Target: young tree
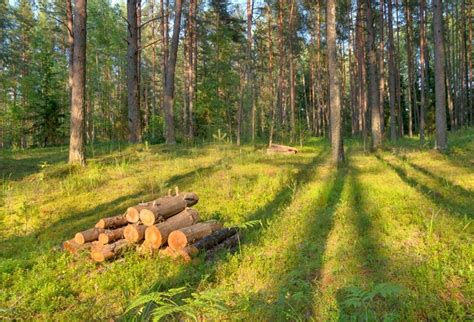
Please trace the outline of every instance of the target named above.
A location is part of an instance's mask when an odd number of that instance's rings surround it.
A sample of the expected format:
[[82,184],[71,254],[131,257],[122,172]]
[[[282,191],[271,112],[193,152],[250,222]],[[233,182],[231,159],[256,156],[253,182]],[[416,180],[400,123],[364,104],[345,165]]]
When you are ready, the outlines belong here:
[[127,41],[128,45],[127,56],[127,93],[128,113],[129,141],[132,143],[137,143],[141,140],[139,94],[138,47],[139,36],[137,18],[137,0],[127,0]]
[[338,165],[344,161],[344,156],[343,143],[341,129],[341,109],[339,87],[339,81],[337,73],[337,66],[336,33],[336,9],[335,0],[328,0],[327,3],[326,15],[327,29],[327,42],[328,64],[329,88],[330,121],[332,151],[333,161]]
[[72,77],[71,104],[71,122],[69,152],[69,163],[76,164],[85,165],[86,161],[85,150],[84,124],[85,116],[85,87],[86,65],[86,36],[87,14],[87,0],[76,0],[74,11],[75,11],[73,27],[74,40]]
[[445,74],[445,60],[444,51],[442,5],[441,0],[434,0],[433,5],[433,24],[435,68],[435,87],[436,109],[436,144],[435,148],[444,152],[447,148],[447,135],[446,112]]

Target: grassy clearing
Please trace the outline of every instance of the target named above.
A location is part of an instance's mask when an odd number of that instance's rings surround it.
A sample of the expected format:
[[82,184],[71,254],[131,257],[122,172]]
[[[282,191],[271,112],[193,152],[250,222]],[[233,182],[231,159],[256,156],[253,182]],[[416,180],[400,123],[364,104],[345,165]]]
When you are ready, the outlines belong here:
[[[311,140],[296,156],[266,156],[260,148],[222,146],[184,147],[171,148],[163,146],[96,146],[87,169],[71,168],[65,164],[66,152],[56,149],[10,152],[1,155],[0,210],[0,318],[76,320],[139,316],[147,319],[154,308],[152,304],[123,316],[126,309],[135,299],[171,295],[169,288],[185,287],[172,296],[182,312],[216,320],[224,315],[237,320],[299,320],[376,319],[391,318],[395,320],[434,319],[472,319],[473,283],[474,151],[474,131],[467,130],[455,133],[450,139],[452,147],[446,156],[426,149],[419,150],[415,141],[407,139],[375,155],[364,154],[357,142],[349,142],[347,166],[336,170],[330,163],[330,148],[324,140]],[[229,226],[260,219],[261,224],[247,230],[240,249],[235,255],[223,254],[212,262],[197,261],[188,266],[157,258],[141,258],[132,251],[113,263],[97,265],[85,259],[77,260],[60,251],[57,245],[78,230],[91,226],[101,217],[120,213],[129,205],[164,193],[173,186],[198,192],[201,200],[197,207],[204,219],[217,218]]]

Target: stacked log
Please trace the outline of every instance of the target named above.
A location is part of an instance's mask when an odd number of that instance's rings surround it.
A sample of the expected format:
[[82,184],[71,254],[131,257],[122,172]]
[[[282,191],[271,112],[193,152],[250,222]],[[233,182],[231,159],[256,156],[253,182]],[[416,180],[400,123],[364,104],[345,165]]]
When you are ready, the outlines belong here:
[[295,154],[298,152],[297,149],[289,146],[275,144],[271,144],[267,149],[267,154]]
[[[63,243],[63,248],[72,254],[76,254],[83,251],[90,251],[91,258],[97,262],[101,262],[118,257],[126,248],[136,248],[139,253],[151,255],[158,253],[174,258],[182,258],[187,262],[197,253],[201,251],[217,252],[221,249],[230,249],[235,246],[238,239],[237,229],[233,228],[222,228],[222,224],[216,221],[210,221],[199,223],[199,216],[198,211],[190,207],[196,204],[199,200],[198,196],[192,192],[177,193],[173,196],[169,195],[154,200],[129,207],[124,214],[100,219],[93,228],[77,233],[74,238]],[[162,248],[168,243],[168,247]]]

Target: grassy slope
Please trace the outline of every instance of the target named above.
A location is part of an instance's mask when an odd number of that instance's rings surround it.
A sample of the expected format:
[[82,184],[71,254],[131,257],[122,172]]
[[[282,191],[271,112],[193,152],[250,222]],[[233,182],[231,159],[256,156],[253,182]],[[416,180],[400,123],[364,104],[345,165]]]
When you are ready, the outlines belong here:
[[[212,290],[235,310],[226,313],[236,319],[270,320],[299,319],[335,320],[345,315],[370,314],[378,318],[391,316],[400,319],[460,319],[469,316],[474,294],[473,268],[474,166],[474,131],[467,130],[451,136],[451,152],[445,156],[429,150],[418,150],[416,142],[408,139],[374,156],[363,153],[357,142],[350,142],[347,165],[337,171],[329,162],[329,146],[322,140],[311,140],[297,156],[267,156],[260,150],[233,147],[169,148],[161,146],[145,147],[114,147],[102,146],[94,151],[87,169],[71,169],[64,164],[65,151],[50,149],[2,154],[0,166],[1,183],[0,198],[0,319],[17,316],[29,319],[102,319],[121,315],[132,300],[148,292],[186,285],[190,291],[204,293]],[[114,262],[99,266],[86,259],[77,260],[60,251],[57,246],[77,231],[92,226],[100,217],[121,213],[127,206],[163,193],[173,186],[198,192],[201,200],[197,207],[203,218],[219,218],[228,226],[260,218],[263,226],[247,230],[240,251],[234,255],[224,254],[211,263],[199,261],[187,266],[157,258],[141,258],[133,252]],[[349,308],[346,301],[350,292],[368,292],[377,288],[383,282],[404,287],[400,294],[359,301],[360,308]],[[213,315],[205,305],[195,309]]]

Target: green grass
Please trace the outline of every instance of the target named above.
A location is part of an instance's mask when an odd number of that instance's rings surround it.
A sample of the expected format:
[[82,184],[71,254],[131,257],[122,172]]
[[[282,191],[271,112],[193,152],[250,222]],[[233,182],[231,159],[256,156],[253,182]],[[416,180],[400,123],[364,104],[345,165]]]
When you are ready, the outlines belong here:
[[[86,170],[66,165],[67,150],[60,148],[0,152],[0,319],[53,320],[104,320],[108,318],[147,319],[153,314],[175,313],[189,319],[276,320],[472,320],[474,239],[474,130],[458,131],[450,136],[451,149],[444,155],[425,148],[420,149],[415,139],[403,139],[375,155],[364,153],[359,141],[347,141],[347,164],[338,170],[330,163],[330,148],[324,139],[311,139],[295,156],[266,156],[263,147],[203,146],[189,147],[102,145],[90,149],[89,163]],[[116,261],[100,265],[91,262],[85,253],[79,260],[61,251],[59,245],[80,230],[90,227],[101,217],[122,213],[130,205],[164,194],[174,186],[199,193],[200,201],[197,207],[203,219],[216,218],[230,226],[257,220],[261,223],[245,230],[240,248],[235,254],[223,254],[209,263],[201,259],[187,265],[156,257],[141,257],[132,250]],[[137,307],[125,313],[133,302]]]

